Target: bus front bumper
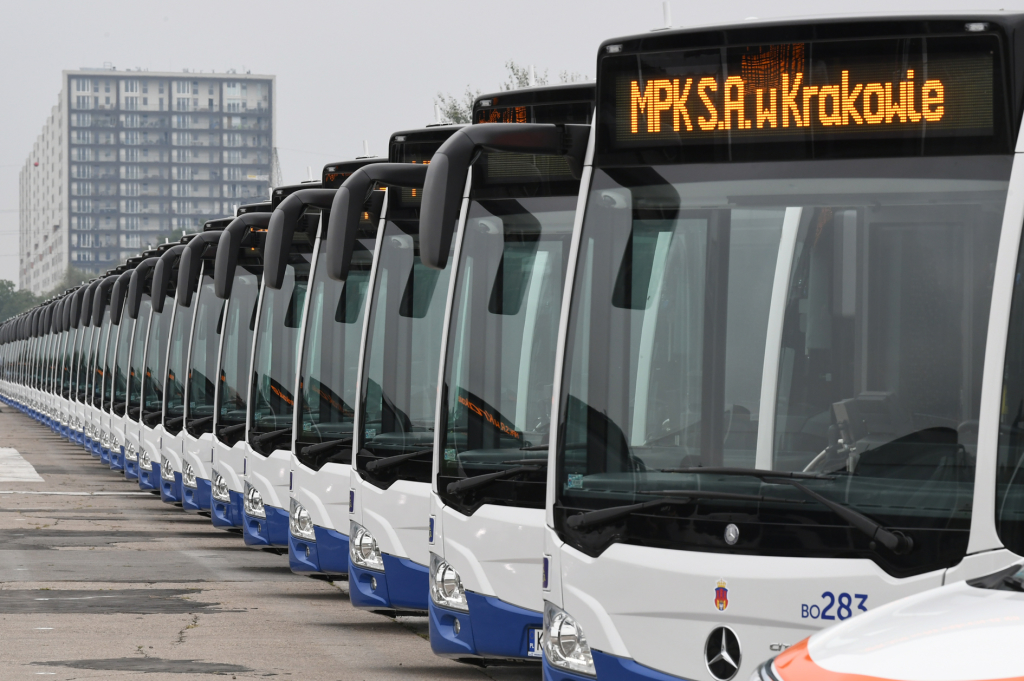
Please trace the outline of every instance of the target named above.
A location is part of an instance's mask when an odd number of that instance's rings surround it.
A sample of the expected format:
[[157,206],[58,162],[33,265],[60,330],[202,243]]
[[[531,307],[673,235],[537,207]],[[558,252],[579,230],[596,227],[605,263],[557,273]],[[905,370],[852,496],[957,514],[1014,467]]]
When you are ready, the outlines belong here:
[[244,518],[242,524],[244,544],[257,548],[268,547],[288,548],[289,532],[289,513],[285,509],[264,505],[265,518],[256,518],[243,513]]
[[243,509],[242,494],[233,490],[229,490],[229,497],[230,501],[223,501],[215,499],[211,499],[211,521],[213,526],[226,529],[231,528],[241,528],[243,524]]
[[[543,626],[543,613],[522,608],[493,597],[466,591],[468,611],[459,611],[438,607],[430,600],[429,607],[429,631],[431,648],[435,654],[450,657],[473,657],[536,660],[540,659],[540,650],[531,651],[531,642],[535,640],[534,630],[541,630]],[[459,622],[459,633],[455,632],[455,620]]]
[[349,537],[335,530],[314,525],[315,542],[296,537],[289,532],[289,562],[292,571],[301,574],[317,573],[331,575],[346,575],[349,570]]
[[358,567],[349,561],[350,602],[353,606],[366,609],[376,609],[387,608],[417,610],[427,611],[429,598],[429,569],[410,560],[382,553],[384,571],[380,572]]

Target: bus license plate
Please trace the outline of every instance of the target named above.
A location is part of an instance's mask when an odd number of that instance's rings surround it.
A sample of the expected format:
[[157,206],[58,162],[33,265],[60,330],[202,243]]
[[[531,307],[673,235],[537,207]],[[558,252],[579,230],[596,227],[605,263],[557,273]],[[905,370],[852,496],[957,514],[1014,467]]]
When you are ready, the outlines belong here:
[[528,629],[528,649],[527,653],[529,657],[542,657],[542,629]]

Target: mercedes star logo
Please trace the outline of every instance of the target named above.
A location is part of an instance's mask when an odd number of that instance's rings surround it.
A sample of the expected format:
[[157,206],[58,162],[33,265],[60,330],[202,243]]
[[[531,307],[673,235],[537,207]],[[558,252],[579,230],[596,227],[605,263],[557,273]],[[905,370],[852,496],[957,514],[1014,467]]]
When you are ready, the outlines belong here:
[[739,670],[741,659],[741,652],[739,640],[734,631],[727,627],[718,627],[713,630],[708,637],[705,646],[705,659],[707,668],[711,675],[719,681],[729,681],[734,678]]

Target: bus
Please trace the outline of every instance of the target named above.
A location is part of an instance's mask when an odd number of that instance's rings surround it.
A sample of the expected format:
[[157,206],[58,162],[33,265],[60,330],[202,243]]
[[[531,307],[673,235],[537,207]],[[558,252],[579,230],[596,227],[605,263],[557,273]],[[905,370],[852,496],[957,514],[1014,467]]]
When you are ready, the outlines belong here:
[[154,278],[160,280],[153,285],[159,289],[154,296],[172,303],[169,310],[166,303],[161,302],[162,313],[168,316],[169,332],[162,373],[157,380],[162,381],[160,411],[160,431],[157,437],[159,462],[160,492],[162,501],[169,504],[181,504],[184,493],[182,481],[182,430],[185,408],[185,382],[194,311],[191,298],[186,299],[180,288],[181,281],[179,276],[185,249],[191,240],[198,237],[200,233],[184,236],[182,250],[170,249],[162,258]]
[[448,307],[439,336],[441,383],[436,425],[432,433],[428,515],[430,642],[435,655],[540,660],[543,601],[540,584],[544,529],[545,467],[550,431],[554,355],[564,280],[595,91],[593,82],[483,95],[474,107],[476,124],[459,132],[439,149],[427,174],[421,217],[421,257],[426,265],[452,271]]
[[109,352],[108,378],[109,384],[109,396],[104,405],[105,417],[108,423],[110,459],[109,466],[112,470],[124,473],[123,451],[124,413],[127,401],[127,379],[128,359],[132,338],[134,334],[134,320],[123,315],[124,305],[132,272],[141,259],[132,257],[125,263],[124,271],[119,274],[111,290],[111,300],[110,305],[112,325],[116,325],[118,329],[116,336],[112,336]]
[[139,471],[138,484],[141,490],[174,497],[176,491],[173,470],[166,480],[162,466],[165,411],[164,407],[166,362],[175,312],[175,296],[177,284],[177,272],[182,252],[191,236],[186,236],[178,243],[172,245],[162,253],[153,268],[151,277],[147,277],[152,310],[146,344],[141,391],[140,430],[138,456]]
[[[104,412],[105,391],[108,385],[109,368],[108,353],[116,343],[117,326],[111,324],[110,300],[113,286],[119,275],[115,269],[102,278],[95,292],[92,313],[92,324],[100,330],[95,340],[90,373],[90,406],[89,413],[94,445],[92,455],[99,458],[101,463],[110,466],[110,447],[109,418]],[[113,345],[110,338],[114,339]]]
[[[296,573],[347,574],[347,527],[335,528],[331,511],[348,486],[347,466],[336,465],[348,455],[347,438],[351,439],[351,416],[344,378],[354,365],[349,348],[352,344],[350,328],[363,326],[359,302],[348,298],[338,285],[326,277],[323,263],[330,210],[337,191],[344,179],[360,168],[384,159],[368,157],[324,165],[320,188],[293,192],[279,205],[269,224],[266,287],[279,290],[287,272],[286,254],[291,253],[295,227],[304,227],[312,237],[312,250],[302,329],[299,336],[298,367],[293,393],[296,404],[293,415],[289,477],[289,518],[287,539],[290,568]],[[332,514],[347,519],[341,510]]]
[[219,243],[214,265],[214,286],[216,295],[226,301],[220,351],[215,407],[211,494],[212,499],[211,520],[213,525],[225,529],[241,529],[243,516],[242,501],[246,419],[249,390],[249,375],[254,329],[250,322],[256,317],[259,294],[263,273],[263,256],[272,202],[242,205],[236,212],[236,218],[226,227]]
[[[243,538],[246,545],[259,549],[266,547],[287,550],[289,515],[288,508],[295,379],[297,371],[299,335],[301,330],[313,245],[318,216],[309,216],[298,223],[285,258],[280,289],[268,288],[264,279],[261,286],[249,374],[245,457],[243,461]],[[302,190],[321,189],[321,183],[316,181],[273,188],[270,198],[275,211],[289,195]]]
[[597,56],[597,104],[573,233],[556,358],[554,436],[549,450],[544,559],[544,671],[546,679],[747,679],[759,663],[821,628],[930,587],[992,573],[1021,554],[1020,424],[1022,381],[1019,241],[1024,210],[1015,147],[1021,117],[1015,45],[1024,16],[1002,14],[799,20],[667,31],[604,41]]
[[201,233],[188,244],[181,257],[178,273],[178,302],[187,305],[193,302],[195,309],[188,354],[182,429],[180,435],[182,446],[182,506],[185,511],[195,513],[212,511],[212,467],[214,444],[214,407],[224,302],[214,292],[214,261],[224,229],[234,218],[222,218],[206,222]]
[[[388,163],[363,169],[344,181],[332,213],[327,245],[327,276],[343,282],[350,298],[363,306],[357,352],[354,338],[346,337],[348,373],[345,389],[353,410],[346,453],[351,464],[348,488],[349,589],[351,605],[364,609],[427,610],[426,504],[430,441],[433,431],[439,341],[447,288],[447,275],[424,269],[418,258],[418,216],[427,164],[438,147],[462,126],[443,125],[396,132],[389,139]],[[375,184],[386,186],[377,215],[368,216],[361,200]],[[359,239],[374,240],[371,248],[357,252],[353,245]],[[365,217],[377,218],[375,230]]]
[[172,247],[169,242],[143,253],[130,278],[123,314],[134,321],[135,329],[133,334],[127,379],[124,422],[124,475],[127,480],[137,482],[139,478],[139,453],[143,446],[142,421],[142,391],[145,373],[146,346],[148,341],[152,314],[152,275],[160,256]]

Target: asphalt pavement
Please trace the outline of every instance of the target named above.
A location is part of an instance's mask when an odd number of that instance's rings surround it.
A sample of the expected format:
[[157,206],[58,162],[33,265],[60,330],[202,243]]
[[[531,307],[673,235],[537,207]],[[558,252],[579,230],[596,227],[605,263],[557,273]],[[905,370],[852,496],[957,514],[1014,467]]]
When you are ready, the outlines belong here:
[[188,514],[143,491],[84,451],[9,406],[0,408],[0,449],[0,455],[0,679],[110,679],[263,678],[328,679],[540,680],[538,664],[490,663],[484,666],[439,658],[430,652],[426,617],[361,611],[350,606],[347,582],[297,576],[290,571],[286,555],[245,547],[240,535],[213,528],[208,517]]

